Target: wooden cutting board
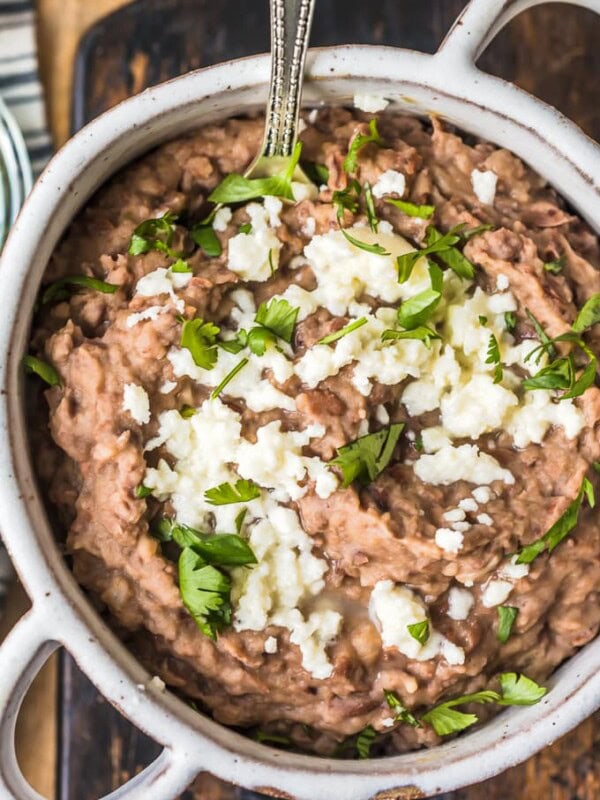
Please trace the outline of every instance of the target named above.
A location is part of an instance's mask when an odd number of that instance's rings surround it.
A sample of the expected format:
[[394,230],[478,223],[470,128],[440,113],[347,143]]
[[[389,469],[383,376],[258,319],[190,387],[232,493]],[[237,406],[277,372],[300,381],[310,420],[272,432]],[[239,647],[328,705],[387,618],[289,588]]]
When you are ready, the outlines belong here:
[[[138,0],[94,24],[81,41],[75,61],[71,119],[73,131],[103,111],[145,87],[203,65],[263,51],[268,48],[267,0]],[[600,140],[600,106],[597,95],[600,70],[600,19],[581,9],[558,6],[535,9],[514,21],[485,54],[481,63],[484,69],[516,82],[564,111],[594,137]],[[68,657],[63,657],[61,673],[61,708],[59,800],[93,800],[116,787],[152,760],[159,747],[126,723],[95,691]],[[313,45],[355,42],[397,45],[433,52],[464,2],[458,0],[384,0],[374,3],[355,0],[318,0],[312,40]],[[572,734],[523,765],[479,786],[443,795],[440,800],[600,800],[600,715],[596,715]],[[202,780],[185,800],[228,800],[257,797],[212,780]],[[88,0],[40,0],[41,4],[56,3],[57,11],[69,17],[69,5],[78,15],[96,14],[98,8]],[[68,36],[63,49],[45,59],[65,59],[71,51]],[[68,74],[54,69],[54,81],[68,86]],[[62,139],[63,122],[59,115],[54,128]],[[111,7],[122,4],[123,0],[107,0]],[[60,45],[60,24],[56,23]]]

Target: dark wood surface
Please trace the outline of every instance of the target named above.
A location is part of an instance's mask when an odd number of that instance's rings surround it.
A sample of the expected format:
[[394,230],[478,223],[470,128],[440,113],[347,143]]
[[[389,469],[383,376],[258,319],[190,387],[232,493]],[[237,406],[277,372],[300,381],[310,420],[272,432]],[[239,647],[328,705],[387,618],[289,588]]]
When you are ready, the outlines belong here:
[[[82,40],[76,60],[72,120],[74,130],[119,101],[148,86],[195,68],[268,49],[268,13],[266,0],[138,0],[95,25]],[[560,4],[533,9],[513,21],[482,57],[480,67],[515,82],[564,111],[596,139],[600,139],[600,18],[585,10]],[[63,658],[61,674],[61,757],[58,795],[60,800],[95,800],[150,763],[159,747],[125,722],[95,691],[67,656]],[[312,39],[314,45],[362,42],[402,46],[433,52],[462,6],[464,0],[380,0],[376,3],[353,0],[318,0]],[[478,786],[440,796],[442,800],[600,800],[600,714],[596,715],[567,737],[524,764]],[[208,777],[201,777],[184,800],[249,800],[257,795],[241,792]]]

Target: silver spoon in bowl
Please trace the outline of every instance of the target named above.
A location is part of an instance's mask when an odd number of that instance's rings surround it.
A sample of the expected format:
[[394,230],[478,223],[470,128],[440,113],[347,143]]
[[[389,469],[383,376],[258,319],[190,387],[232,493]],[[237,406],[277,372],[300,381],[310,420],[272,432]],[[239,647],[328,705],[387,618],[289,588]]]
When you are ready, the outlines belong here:
[[[304,70],[315,0],[270,0],[271,48],[271,68],[270,91],[266,113],[264,138],[261,150],[244,174],[247,179],[270,177],[281,172],[293,154],[297,139],[299,114]],[[297,165],[293,175],[294,181],[314,186],[310,180]]]

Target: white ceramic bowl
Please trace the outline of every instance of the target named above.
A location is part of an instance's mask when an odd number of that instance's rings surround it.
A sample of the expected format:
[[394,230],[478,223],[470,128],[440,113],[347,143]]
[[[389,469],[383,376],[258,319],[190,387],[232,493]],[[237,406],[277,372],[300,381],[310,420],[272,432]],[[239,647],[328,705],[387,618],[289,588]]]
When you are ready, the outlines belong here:
[[[128,100],[87,126],[58,153],[38,182],[10,235],[0,267],[0,288],[3,308],[0,323],[0,523],[6,543],[34,605],[28,615],[18,624],[0,650],[0,799],[41,800],[23,780],[14,755],[14,724],[22,696],[38,668],[55,648],[63,644],[107,699],[165,748],[155,763],[110,796],[111,800],[172,800],[204,769],[225,779],[279,797],[315,800],[333,796],[351,800],[416,798],[481,781],[525,759],[567,731],[600,706],[600,638],[588,645],[552,676],[550,693],[535,707],[510,709],[480,728],[436,748],[383,759],[358,762],[323,759],[275,750],[251,741],[197,713],[169,692],[138,688],[151,678],[99,618],[74,580],[56,546],[35,481],[27,443],[21,363],[28,341],[34,300],[48,259],[68,224],[93,192],[123,165],[163,141],[202,124],[262,106],[266,99],[270,59],[259,56],[194,72]],[[311,52],[303,105],[350,103],[355,92],[384,95],[394,107],[421,114],[433,112],[469,131],[513,150],[553,184],[596,229],[600,231],[600,149],[563,116],[509,84],[479,72],[472,63],[487,41],[517,12],[541,0],[474,0],[454,27],[439,52],[432,56],[389,48],[353,46]],[[577,0],[577,4],[599,11],[599,0]]]

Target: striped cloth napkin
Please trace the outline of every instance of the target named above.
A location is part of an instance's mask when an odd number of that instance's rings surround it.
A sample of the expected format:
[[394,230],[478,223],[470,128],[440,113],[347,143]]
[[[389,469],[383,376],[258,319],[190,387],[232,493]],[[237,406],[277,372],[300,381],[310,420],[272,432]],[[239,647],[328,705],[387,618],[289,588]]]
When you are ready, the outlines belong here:
[[39,80],[36,47],[34,10],[32,0],[0,0],[0,94],[17,121],[23,133],[32,164],[34,175],[39,174],[52,153],[52,144],[47,127],[42,88]]
[[[34,9],[32,0],[0,0],[0,94],[22,130],[32,164],[34,175],[39,175],[52,153],[52,143],[47,127],[42,88],[39,80],[36,47]],[[2,600],[13,577],[12,569],[5,550],[0,542],[0,612],[2,607]]]

